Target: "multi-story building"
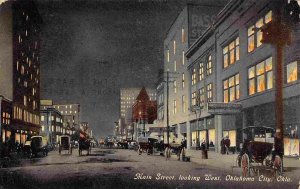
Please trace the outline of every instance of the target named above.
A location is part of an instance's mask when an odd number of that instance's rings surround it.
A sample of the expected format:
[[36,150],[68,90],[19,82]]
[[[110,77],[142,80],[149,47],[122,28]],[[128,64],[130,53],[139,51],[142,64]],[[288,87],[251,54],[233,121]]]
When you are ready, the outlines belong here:
[[11,124],[12,108],[12,104],[11,100],[9,100],[2,96],[0,96],[1,119],[0,122],[0,131],[2,138],[0,139],[3,143],[4,142],[9,138],[11,137],[11,127],[10,129]]
[[40,135],[47,137],[49,143],[53,144],[54,143],[58,143],[59,141],[59,136],[64,135],[62,134],[67,134],[70,132],[70,128],[64,127],[63,122],[63,118],[62,114],[58,110],[53,107],[53,104],[51,100],[41,100],[40,104],[41,104],[40,110],[40,114],[41,118],[40,117],[41,126]]
[[40,107],[39,103],[40,99],[40,35],[40,28],[42,21],[38,11],[33,1],[30,0],[26,1],[6,1],[0,5],[0,64],[1,68],[0,71],[1,76],[0,83],[0,91],[4,97],[12,100],[12,105],[11,122],[9,127],[5,129],[10,132],[10,138],[14,141],[24,143],[29,136],[37,134],[40,129]]
[[80,125],[80,105],[75,103],[58,103],[53,105],[55,109],[56,109],[61,112],[62,116],[63,114],[64,123],[71,128],[75,129],[73,128],[79,129]]
[[[135,102],[137,97],[140,92],[141,88],[121,88],[120,91],[120,113],[119,130],[121,135],[124,135],[126,130],[126,126],[131,124],[132,122],[132,107]],[[149,99],[152,100],[156,100],[156,89],[146,88],[147,93],[148,91]]]
[[164,82],[165,84],[164,77],[164,73],[163,69],[160,69],[158,75],[158,80],[156,85],[157,101],[157,120],[156,122],[158,127],[164,127]]
[[[187,4],[177,17],[170,28],[164,41],[164,51],[165,55],[164,62],[164,72],[163,80],[165,85],[164,87],[164,117],[163,124],[165,128],[168,124],[171,128],[170,139],[179,142],[186,136],[187,130],[186,123],[189,118],[190,111],[189,102],[190,97],[188,88],[189,76],[187,65],[186,53],[189,48],[199,36],[201,36],[213,21],[216,15],[224,6],[226,1],[200,1],[195,4]],[[165,138],[168,136],[165,132]]]
[[[276,48],[272,45],[262,43],[263,34],[261,28],[275,19],[278,15],[276,10],[283,10],[284,6],[287,1],[281,1],[263,0],[259,2],[252,0],[238,0],[236,1],[230,1],[226,6],[218,15],[215,21],[203,35],[197,39],[187,52],[189,76],[190,80],[189,85],[190,106],[199,105],[201,109],[200,119],[195,116],[189,116],[187,141],[188,147],[195,145],[196,141],[203,139],[208,142],[212,142],[215,146],[215,151],[220,151],[220,143],[222,138],[228,136],[231,142],[231,147],[238,147],[244,137],[242,130],[250,126],[259,126],[276,127],[275,108],[277,56]],[[284,48],[283,75],[284,82],[283,86],[284,120],[284,155],[299,154],[299,152],[300,94],[299,68],[300,64],[300,25],[299,23],[291,28],[292,32],[292,43]]]
[[[134,121],[134,122],[139,124],[139,128],[137,127],[132,127],[131,133],[133,136],[134,130],[138,133],[146,135],[146,125],[149,126],[149,124],[153,124],[154,122],[157,118],[157,102],[153,100],[150,100],[150,98],[145,88],[143,87],[137,97],[132,107],[132,117]],[[143,126],[143,128],[140,127]],[[132,126],[135,124],[131,125]]]

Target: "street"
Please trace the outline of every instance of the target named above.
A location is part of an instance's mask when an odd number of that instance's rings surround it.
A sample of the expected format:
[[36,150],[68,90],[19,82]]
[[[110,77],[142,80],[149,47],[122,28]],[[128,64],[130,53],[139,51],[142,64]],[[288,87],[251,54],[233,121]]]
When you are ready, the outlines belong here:
[[178,161],[175,156],[168,160],[161,156],[148,155],[144,153],[140,156],[136,151],[121,149],[109,149],[93,148],[92,153],[87,156],[85,151],[79,158],[77,149],[73,150],[73,154],[70,155],[64,152],[60,156],[58,151],[51,151],[47,157],[41,157],[30,159],[22,159],[18,167],[2,168],[0,172],[1,174],[0,188],[225,188],[256,188],[298,188],[298,181],[294,179],[279,182],[267,176],[242,178],[240,173],[236,171],[232,172],[212,167],[191,162],[186,162]]

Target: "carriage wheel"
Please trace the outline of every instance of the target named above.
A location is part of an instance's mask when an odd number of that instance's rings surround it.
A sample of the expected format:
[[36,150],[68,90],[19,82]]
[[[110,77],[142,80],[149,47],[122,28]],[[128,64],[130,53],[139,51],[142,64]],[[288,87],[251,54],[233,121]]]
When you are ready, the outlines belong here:
[[282,175],[283,169],[283,162],[281,158],[279,157],[281,156],[276,155],[274,160],[273,165],[275,172],[275,176],[277,177],[281,175]]
[[241,159],[241,165],[243,173],[244,178],[245,177],[249,175],[250,175],[250,165],[249,156],[246,154],[244,154]]

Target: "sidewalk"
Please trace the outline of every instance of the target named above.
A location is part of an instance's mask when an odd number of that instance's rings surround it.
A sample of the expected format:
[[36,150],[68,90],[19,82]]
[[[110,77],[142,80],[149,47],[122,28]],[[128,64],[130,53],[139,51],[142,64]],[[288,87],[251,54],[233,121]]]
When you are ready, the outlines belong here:
[[[237,159],[238,154],[229,154],[229,155],[217,153],[213,151],[208,151],[208,159],[202,159],[202,151],[200,150],[186,150],[186,156],[190,156],[192,162],[205,166],[209,166],[220,169],[236,173],[242,173],[242,169],[238,167],[237,166],[236,157]],[[283,158],[284,170],[284,175],[292,177],[298,176],[299,178],[300,172],[300,162],[299,158],[285,157]]]

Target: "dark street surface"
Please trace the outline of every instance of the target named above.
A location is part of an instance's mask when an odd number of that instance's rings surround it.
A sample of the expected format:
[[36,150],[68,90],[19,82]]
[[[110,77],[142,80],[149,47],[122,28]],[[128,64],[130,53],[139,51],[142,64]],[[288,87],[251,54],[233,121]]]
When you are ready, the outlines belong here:
[[167,161],[164,157],[143,154],[139,155],[134,150],[126,150],[106,149],[95,148],[89,156],[84,155],[79,157],[75,149],[72,155],[66,154],[59,155],[57,151],[51,151],[47,157],[41,157],[30,159],[22,159],[18,166],[0,169],[0,188],[53,188],[57,189],[62,188],[129,188],[190,188],[245,188],[249,189],[258,188],[293,188],[298,189],[298,181],[294,179],[290,181],[280,182],[268,180],[268,174],[260,182],[257,176],[251,179],[255,181],[235,181],[228,179],[235,177],[240,178],[240,173],[236,172],[230,172],[195,163],[178,161],[174,158]]

